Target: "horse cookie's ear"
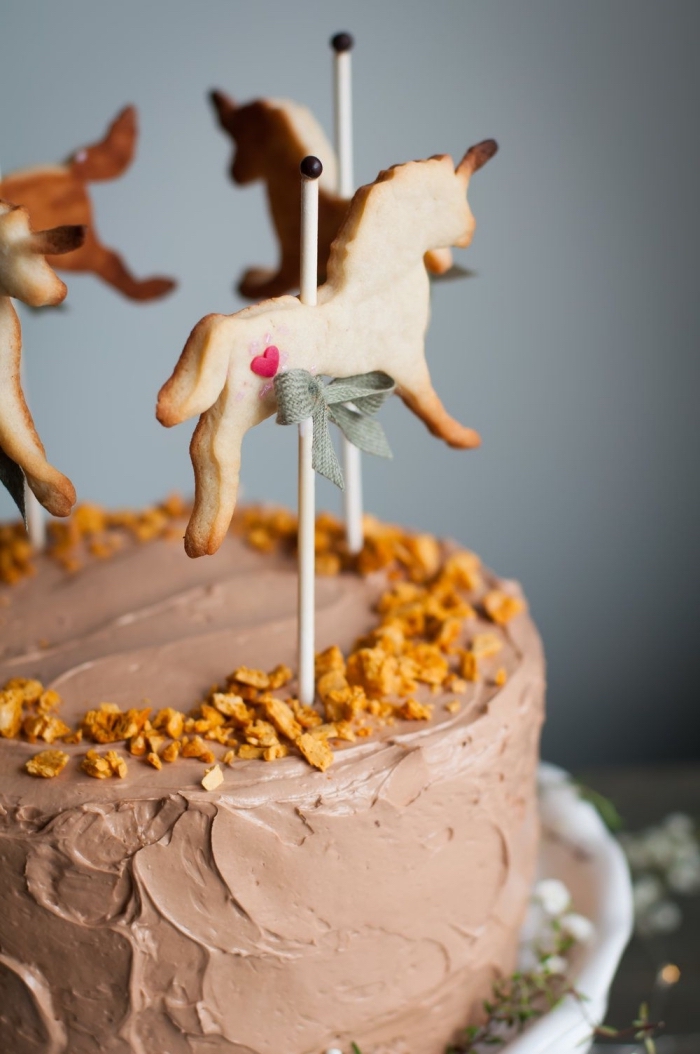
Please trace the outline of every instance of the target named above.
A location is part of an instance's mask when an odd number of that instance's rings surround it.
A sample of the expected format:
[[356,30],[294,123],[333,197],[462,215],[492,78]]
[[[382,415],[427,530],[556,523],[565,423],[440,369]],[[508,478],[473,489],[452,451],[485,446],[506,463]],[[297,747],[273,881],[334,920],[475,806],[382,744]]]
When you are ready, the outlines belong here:
[[112,180],[123,174],[128,168],[134,158],[138,134],[137,113],[134,106],[129,105],[122,110],[111,123],[104,137],[100,142],[89,145],[75,152],[70,159],[72,172],[84,182]]
[[238,108],[232,99],[224,93],[218,90],[212,90],[209,97],[217,114],[221,127],[226,130],[230,130],[231,126],[231,122]]
[[473,173],[482,167],[489,160],[494,156],[498,149],[498,145],[496,141],[492,139],[488,139],[470,147],[456,168],[457,173],[468,179]]

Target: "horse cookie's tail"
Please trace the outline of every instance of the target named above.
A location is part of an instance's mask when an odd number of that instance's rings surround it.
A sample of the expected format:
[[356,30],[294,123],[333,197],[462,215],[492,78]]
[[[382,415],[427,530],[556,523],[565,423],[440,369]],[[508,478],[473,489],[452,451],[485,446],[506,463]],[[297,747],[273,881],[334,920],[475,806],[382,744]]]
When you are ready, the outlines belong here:
[[79,149],[71,157],[68,163],[73,172],[80,180],[92,182],[114,179],[126,171],[133,160],[138,133],[136,108],[128,105],[117,116],[110,125],[104,138],[99,142]]

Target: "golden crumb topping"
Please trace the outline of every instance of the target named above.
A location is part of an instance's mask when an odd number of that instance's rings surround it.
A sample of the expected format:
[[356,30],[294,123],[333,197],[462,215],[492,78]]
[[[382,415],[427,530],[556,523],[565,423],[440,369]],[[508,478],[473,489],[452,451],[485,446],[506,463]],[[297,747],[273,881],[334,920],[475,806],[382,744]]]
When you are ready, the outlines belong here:
[[223,783],[224,779],[223,773],[219,765],[215,764],[211,768],[207,769],[201,781],[202,787],[206,790],[210,791],[215,789]]
[[[49,520],[47,555],[68,572],[75,572],[89,558],[102,559],[109,558],[121,549],[127,538],[145,542],[165,537],[180,538],[182,531],[174,522],[188,514],[188,507],[176,494],[161,503],[138,511],[109,511],[95,504],[83,504],[76,507],[71,516],[63,520]],[[0,583],[12,585],[35,573],[35,553],[21,522],[0,526]]]
[[62,772],[69,760],[69,755],[63,751],[59,750],[45,750],[36,754],[25,763],[25,769],[32,776],[44,778],[53,778],[57,776]]
[[489,592],[483,597],[483,605],[486,613],[493,622],[501,626],[505,625],[524,610],[525,604],[521,599],[513,596],[501,590],[497,589]]
[[22,718],[24,699],[21,690],[7,687],[0,692],[0,736],[7,738],[14,738],[18,736],[22,727]]
[[[131,758],[158,771],[182,758],[196,759],[207,767],[201,786],[211,790],[225,779],[218,761],[228,766],[241,761],[273,761],[295,754],[323,773],[333,761],[333,743],[357,742],[398,721],[430,721],[435,705],[420,696],[463,696],[476,681],[500,687],[509,678],[504,664],[494,669],[492,660],[504,651],[503,627],[525,609],[523,601],[501,589],[485,590],[480,558],[466,550],[448,550],[430,534],[415,535],[367,517],[365,544],[361,554],[351,556],[345,549],[344,528],[336,518],[323,513],[316,522],[317,565],[325,574],[383,572],[387,583],[376,604],[377,624],[345,654],[334,644],[315,656],[316,706],[303,706],[289,689],[295,673],[282,663],[268,670],[239,665],[188,711],[141,706],[124,709],[105,701],[88,710],[74,729],[59,716],[61,696],[35,679],[13,678],[0,691],[0,736],[36,742],[109,746],[120,743]],[[67,524],[53,524],[52,555],[68,565],[81,541],[109,548],[126,530],[142,541],[166,535],[186,509],[176,498],[140,513],[108,513],[96,506],[81,505]],[[240,511],[232,528],[260,552],[293,551],[296,544],[296,518],[284,510],[251,508]],[[79,765],[93,779],[126,778],[127,760],[112,748],[103,754],[89,747]],[[69,756],[58,749],[38,753],[25,767],[32,775],[57,775],[66,764]],[[477,631],[477,611],[483,611],[498,629]],[[17,539],[11,529],[0,530],[0,559],[8,538]],[[454,715],[463,708],[459,700],[452,698],[442,708]]]
[[113,750],[108,751],[103,755],[94,750],[89,750],[81,762],[81,768],[87,775],[97,779],[104,779],[114,777],[125,778],[128,770],[126,761]]

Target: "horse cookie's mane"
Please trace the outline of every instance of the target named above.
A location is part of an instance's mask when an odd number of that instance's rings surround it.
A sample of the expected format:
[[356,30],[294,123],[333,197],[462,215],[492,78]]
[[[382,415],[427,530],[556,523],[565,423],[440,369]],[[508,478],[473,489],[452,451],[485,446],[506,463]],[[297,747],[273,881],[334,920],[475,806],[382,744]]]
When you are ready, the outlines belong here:
[[309,154],[317,157],[322,161],[323,171],[318,184],[329,193],[335,193],[337,186],[337,162],[334,149],[320,124],[308,107],[287,99],[268,99],[265,104],[271,109],[282,113],[288,122],[290,136],[297,140],[300,158]]
[[[436,155],[430,158],[402,163],[381,171],[374,182],[361,186],[352,198],[347,215],[332,245],[328,265],[328,281],[332,284],[348,277],[348,257],[365,248],[365,242],[369,243],[382,237],[379,228],[390,231],[393,225],[391,213],[396,213],[396,224],[400,223],[406,207],[404,198],[415,194],[414,177],[426,172],[426,166],[440,166],[453,176],[455,167],[449,155]],[[381,252],[382,244],[376,244],[375,250]]]

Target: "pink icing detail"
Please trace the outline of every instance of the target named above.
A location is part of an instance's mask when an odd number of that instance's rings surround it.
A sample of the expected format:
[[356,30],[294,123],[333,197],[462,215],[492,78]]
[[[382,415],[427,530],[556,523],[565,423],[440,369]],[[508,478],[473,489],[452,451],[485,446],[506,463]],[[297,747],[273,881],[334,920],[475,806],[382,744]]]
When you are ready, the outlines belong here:
[[258,376],[269,378],[274,376],[279,368],[280,356],[279,349],[273,345],[265,348],[264,354],[256,356],[251,362],[250,368]]

